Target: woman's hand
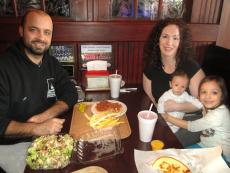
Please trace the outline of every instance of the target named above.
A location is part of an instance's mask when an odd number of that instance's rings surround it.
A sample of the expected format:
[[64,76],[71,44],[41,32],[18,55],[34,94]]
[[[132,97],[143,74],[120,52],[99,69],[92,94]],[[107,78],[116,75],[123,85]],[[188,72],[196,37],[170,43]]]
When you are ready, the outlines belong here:
[[178,111],[178,105],[179,107],[181,103],[178,103],[173,100],[167,100],[164,104],[164,108],[165,112],[173,112]]
[[168,120],[168,116],[170,116],[166,113],[164,113],[160,115],[165,119],[163,120],[167,121]]
[[199,110],[200,109],[196,107],[196,106],[189,102],[178,103],[172,100],[169,100],[165,102],[164,105],[165,112],[186,112],[184,113],[194,112]]

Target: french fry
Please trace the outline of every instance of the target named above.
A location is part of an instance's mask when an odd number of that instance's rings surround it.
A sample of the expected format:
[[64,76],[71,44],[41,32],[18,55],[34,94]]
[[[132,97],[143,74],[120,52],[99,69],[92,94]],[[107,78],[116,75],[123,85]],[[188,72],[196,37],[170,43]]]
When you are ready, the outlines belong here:
[[89,121],[90,119],[90,118],[87,113],[84,113],[84,115]]
[[114,116],[115,114],[116,116],[116,113],[113,113],[105,115],[103,114],[96,114],[92,116],[90,120],[90,124],[93,125],[99,123],[104,120],[109,118],[110,117]]
[[105,127],[118,125],[122,123],[124,122],[119,122],[119,117],[117,117],[117,113],[108,113],[110,114],[102,113],[94,114],[94,115],[90,117],[85,113],[85,117],[89,120],[89,125],[93,128],[101,128]]

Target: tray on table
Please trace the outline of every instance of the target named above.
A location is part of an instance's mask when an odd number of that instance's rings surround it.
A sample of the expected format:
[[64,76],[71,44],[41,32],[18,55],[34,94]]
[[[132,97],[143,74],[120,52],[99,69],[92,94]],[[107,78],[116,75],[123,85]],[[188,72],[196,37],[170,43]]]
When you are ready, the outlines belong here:
[[[70,129],[69,133],[75,138],[76,138],[87,132],[93,131],[94,130],[89,124],[89,120],[85,117],[84,113],[80,112],[78,109],[79,104],[76,104],[74,107],[73,112]],[[121,139],[127,138],[131,134],[131,130],[126,114],[120,117],[120,121],[125,122],[118,125],[118,129],[120,134]],[[91,109],[92,105],[96,102],[83,102],[87,105],[85,111],[87,114],[91,116],[92,114]]]

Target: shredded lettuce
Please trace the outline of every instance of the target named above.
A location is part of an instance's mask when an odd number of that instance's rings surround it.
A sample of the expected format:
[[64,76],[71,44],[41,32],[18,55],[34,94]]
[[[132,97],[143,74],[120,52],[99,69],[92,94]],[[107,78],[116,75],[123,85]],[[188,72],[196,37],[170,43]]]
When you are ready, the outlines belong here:
[[26,159],[27,164],[29,165],[31,169],[53,169],[62,168],[68,165],[70,161],[70,157],[71,157],[74,145],[74,140],[70,135],[66,134],[64,135],[53,135],[43,136],[36,138],[28,149],[28,153]]

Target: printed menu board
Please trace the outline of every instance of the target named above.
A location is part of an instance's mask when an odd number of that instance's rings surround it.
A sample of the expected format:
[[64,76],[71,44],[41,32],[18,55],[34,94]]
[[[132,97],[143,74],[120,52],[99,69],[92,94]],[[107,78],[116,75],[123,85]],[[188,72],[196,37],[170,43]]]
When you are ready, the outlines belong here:
[[87,44],[83,45],[80,45],[80,68],[83,70],[87,69],[86,68],[86,63],[90,61],[100,60],[105,61],[107,61],[107,68],[110,69],[112,68],[113,64],[112,47],[112,45],[98,45]]

